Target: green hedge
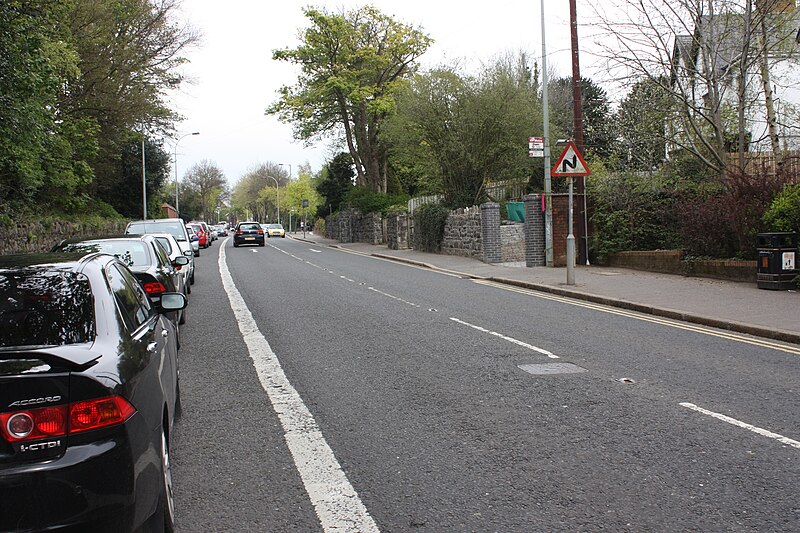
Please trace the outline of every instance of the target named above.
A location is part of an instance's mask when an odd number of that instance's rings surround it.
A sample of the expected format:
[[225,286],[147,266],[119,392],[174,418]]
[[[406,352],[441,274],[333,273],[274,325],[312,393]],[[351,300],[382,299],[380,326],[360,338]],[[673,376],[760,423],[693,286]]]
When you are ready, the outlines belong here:
[[445,207],[439,204],[427,204],[419,207],[414,213],[414,225],[413,248],[425,252],[440,252],[444,236],[444,229],[450,211]]

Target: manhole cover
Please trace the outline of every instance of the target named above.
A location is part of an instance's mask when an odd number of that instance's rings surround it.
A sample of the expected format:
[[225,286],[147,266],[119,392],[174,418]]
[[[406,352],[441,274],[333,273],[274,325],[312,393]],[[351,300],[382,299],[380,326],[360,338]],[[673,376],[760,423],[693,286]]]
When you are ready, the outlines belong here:
[[544,375],[565,374],[586,372],[586,369],[583,368],[571,363],[545,363],[541,364],[534,364],[520,365],[517,367],[533,375]]

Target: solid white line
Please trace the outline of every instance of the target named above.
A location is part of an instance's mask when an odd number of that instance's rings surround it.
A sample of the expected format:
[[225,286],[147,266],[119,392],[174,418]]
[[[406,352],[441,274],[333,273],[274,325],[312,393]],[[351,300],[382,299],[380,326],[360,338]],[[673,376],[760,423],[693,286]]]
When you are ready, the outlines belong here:
[[277,357],[260,331],[251,313],[234,283],[226,264],[225,248],[221,247],[218,264],[223,283],[242,335],[262,385],[279,417],[285,433],[285,439],[303,483],[319,518],[324,532],[379,532],[378,527],[344,473],[307,407],[284,373]]
[[487,333],[491,335],[496,336],[510,342],[545,355],[553,359],[557,359],[560,357],[548,351],[540,348],[507,336],[497,332],[491,331],[482,327],[471,324],[460,320],[452,317],[449,319],[460,324],[468,326],[479,331]]
[[735,419],[731,417],[705,409],[691,403],[684,402],[679,405],[685,407],[728,423],[748,430],[761,435],[778,441],[784,444],[800,449],[800,442],[762,428],[757,427]]

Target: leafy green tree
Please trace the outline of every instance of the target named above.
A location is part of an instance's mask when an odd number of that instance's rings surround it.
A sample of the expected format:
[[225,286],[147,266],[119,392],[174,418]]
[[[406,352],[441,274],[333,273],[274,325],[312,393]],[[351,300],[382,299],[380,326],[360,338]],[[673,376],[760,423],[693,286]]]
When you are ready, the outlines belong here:
[[322,218],[326,217],[339,208],[343,202],[349,190],[353,188],[353,180],[355,176],[352,159],[349,153],[340,153],[333,158],[323,169],[321,173],[321,179],[317,185],[316,190],[322,198],[322,201],[317,208],[316,217]]
[[[43,189],[57,188],[61,175],[50,171],[65,170],[64,184],[68,194],[74,191],[73,185],[83,181],[85,168],[71,168],[70,159],[74,154],[68,134],[74,134],[75,123],[60,114],[57,104],[60,91],[78,75],[78,58],[70,43],[67,28],[68,4],[46,0],[6,0],[0,4],[0,214],[10,215],[28,210],[37,199],[53,199],[48,195],[41,195]],[[67,132],[68,136],[60,137],[61,130]]]
[[62,116],[93,120],[98,126],[99,150],[91,162],[96,177],[93,185],[86,190],[90,194],[102,198],[105,193],[114,189],[113,184],[123,179],[122,173],[133,172],[122,167],[127,160],[128,145],[133,131],[156,139],[168,133],[179,116],[170,109],[166,94],[181,79],[176,70],[185,62],[184,53],[199,40],[198,34],[190,27],[177,21],[178,0],[71,0],[68,29],[79,58],[78,66],[80,74],[65,92],[60,94],[58,103]]
[[490,179],[527,181],[531,171],[531,163],[527,156],[527,142],[541,109],[536,94],[536,70],[532,71],[524,54],[503,56],[487,67],[477,76],[467,76],[451,68],[438,69],[416,77],[409,90],[399,99],[398,112],[386,129],[386,137],[391,140],[392,152],[397,167],[415,168],[428,174],[420,177],[421,189],[444,193],[447,204],[453,207],[462,207],[481,202],[485,198],[484,183]]
[[[591,79],[581,78],[580,82],[581,98],[581,108],[583,117],[584,141],[584,150],[587,156],[592,155],[608,158],[616,149],[615,138],[610,101],[605,90]],[[573,137],[573,100],[572,77],[552,79],[548,84],[550,104],[550,113],[552,126],[559,137]]]
[[370,5],[356,10],[336,14],[314,8],[305,8],[304,13],[311,25],[305,31],[297,48],[276,50],[272,58],[300,65],[301,74],[296,85],[281,87],[279,100],[266,109],[268,114],[277,114],[282,121],[294,124],[294,137],[307,141],[326,135],[343,136],[354,163],[358,184],[379,192],[386,192],[388,187],[388,148],[381,138],[383,123],[395,112],[396,96],[416,70],[415,61],[431,45],[431,39],[420,30],[392,19]]
[[634,170],[654,170],[660,166],[665,157],[667,121],[670,115],[671,98],[663,90],[664,82],[645,78],[636,82],[620,104],[614,123],[619,136],[618,155],[619,165],[623,168]]
[[[141,218],[143,214],[142,167],[142,140],[140,136],[131,135],[122,147],[122,155],[117,161],[118,167],[114,173],[100,183],[101,191],[100,197],[122,215],[129,218]],[[159,145],[148,140],[145,143],[145,168],[146,188],[148,204],[147,210],[149,218],[157,217],[162,198],[158,193],[170,176],[170,155]]]
[[[275,182],[272,178],[276,179],[279,185],[289,183],[289,177],[287,171],[277,163],[268,162],[251,168],[234,186],[231,198],[233,207],[240,213],[244,213],[246,217],[265,222],[267,213],[276,211],[277,207],[276,203]],[[268,195],[270,187],[272,192]],[[267,190],[263,195],[262,190]]]
[[796,232],[800,234],[800,184],[786,185],[783,189],[774,199],[764,216],[764,222],[769,230],[774,231]]

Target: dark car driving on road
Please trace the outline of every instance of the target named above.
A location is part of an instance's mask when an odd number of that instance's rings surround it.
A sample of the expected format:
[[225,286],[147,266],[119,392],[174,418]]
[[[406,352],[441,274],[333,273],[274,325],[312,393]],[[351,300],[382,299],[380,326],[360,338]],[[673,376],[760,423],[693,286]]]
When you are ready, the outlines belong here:
[[[175,324],[157,311],[140,284],[126,266],[110,254],[35,254],[0,257],[0,531],[81,531],[104,532],[174,530],[174,507],[169,455],[174,416],[180,407]],[[187,305],[183,293],[163,293],[161,305],[166,310],[177,311]]]
[[259,246],[265,246],[265,233],[263,227],[257,222],[247,221],[238,223],[234,232],[233,243],[235,247],[245,244],[256,244]]

